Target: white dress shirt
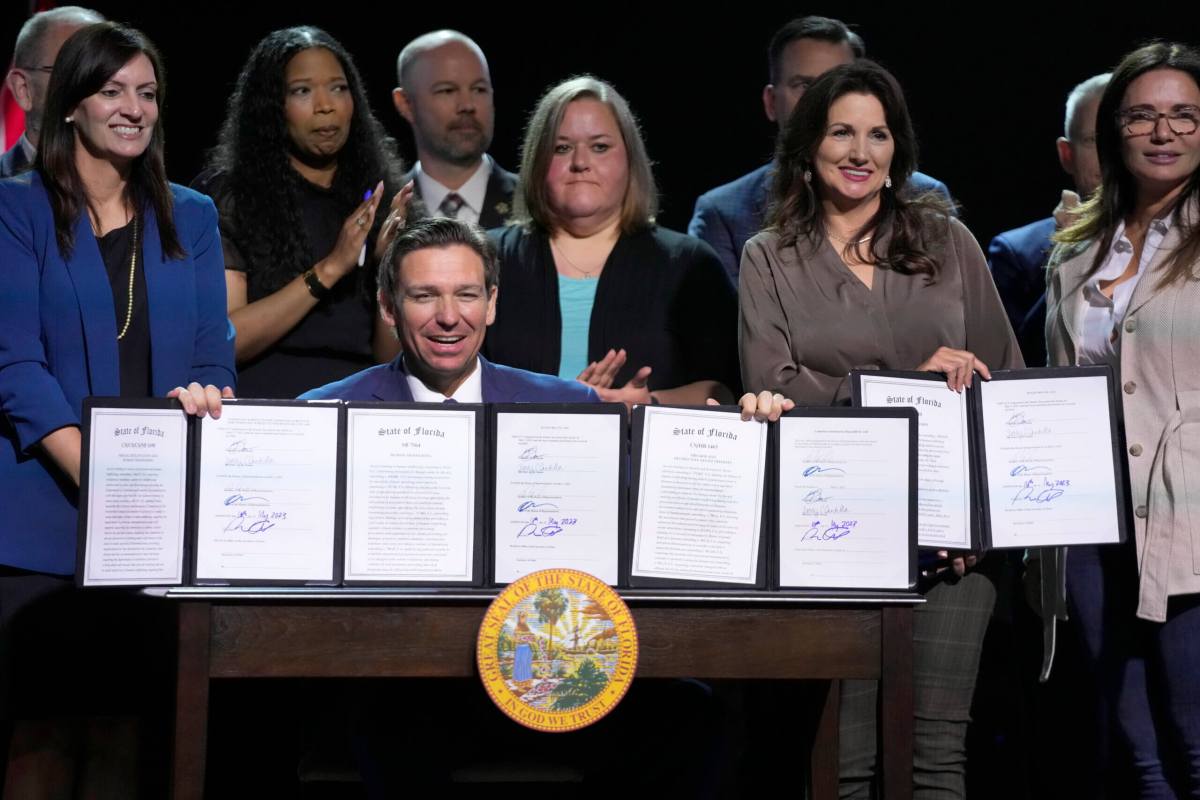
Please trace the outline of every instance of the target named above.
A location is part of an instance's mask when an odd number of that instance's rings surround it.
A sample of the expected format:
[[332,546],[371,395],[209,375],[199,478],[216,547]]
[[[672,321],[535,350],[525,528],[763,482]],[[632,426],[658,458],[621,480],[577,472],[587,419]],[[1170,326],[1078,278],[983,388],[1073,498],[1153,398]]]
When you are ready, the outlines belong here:
[[441,216],[440,208],[447,195],[454,192],[464,201],[455,218],[477,224],[482,211],[493,163],[489,155],[484,154],[481,164],[469,179],[456,190],[451,190],[425,173],[419,161],[415,165],[415,179],[423,202],[431,215]]
[[[449,398],[459,403],[483,403],[481,369],[477,355],[470,375],[466,379]],[[406,379],[414,401],[429,403],[445,403],[448,398],[440,392],[430,389],[419,379],[410,372],[406,372]]]
[[1105,261],[1095,273],[1088,278],[1083,287],[1084,302],[1080,306],[1076,329],[1080,331],[1077,353],[1077,365],[1110,364],[1119,376],[1120,354],[1120,327],[1132,296],[1148,265],[1154,259],[1170,225],[1160,218],[1151,222],[1146,234],[1136,274],[1131,278],[1113,287],[1112,298],[1107,297],[1100,289],[1101,282],[1114,280],[1124,273],[1134,255],[1132,245],[1126,236],[1124,222],[1119,224]]

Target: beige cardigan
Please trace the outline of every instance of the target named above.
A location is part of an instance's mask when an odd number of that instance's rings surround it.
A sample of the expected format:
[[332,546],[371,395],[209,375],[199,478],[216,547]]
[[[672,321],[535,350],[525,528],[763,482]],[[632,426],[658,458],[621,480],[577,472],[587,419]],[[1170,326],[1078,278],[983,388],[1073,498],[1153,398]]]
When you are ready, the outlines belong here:
[[[1174,222],[1135,289],[1122,324],[1118,387],[1122,400],[1134,525],[1140,574],[1138,618],[1160,622],[1166,619],[1167,596],[1200,593],[1200,280],[1160,287],[1162,263],[1179,244],[1184,230],[1200,217],[1194,204]],[[1083,299],[1082,288],[1099,246],[1094,242],[1087,245],[1059,246],[1052,255],[1048,269],[1046,337],[1049,361],[1052,366],[1076,365],[1076,324]],[[1048,675],[1054,649],[1054,619],[1065,619],[1065,549],[1042,550],[1042,606],[1047,625],[1043,676]]]

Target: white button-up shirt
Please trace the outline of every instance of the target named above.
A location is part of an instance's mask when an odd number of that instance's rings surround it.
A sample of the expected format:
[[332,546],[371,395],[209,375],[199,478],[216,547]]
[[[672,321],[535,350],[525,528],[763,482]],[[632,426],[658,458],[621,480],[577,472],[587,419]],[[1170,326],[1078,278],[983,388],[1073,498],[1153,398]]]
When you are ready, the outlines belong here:
[[1134,255],[1132,245],[1125,235],[1125,226],[1123,222],[1118,226],[1105,261],[1083,286],[1084,303],[1080,305],[1080,318],[1076,328],[1080,333],[1077,349],[1077,361],[1078,365],[1110,364],[1119,376],[1120,327],[1135,289],[1145,273],[1146,267],[1154,258],[1169,228],[1169,223],[1157,218],[1151,224],[1146,234],[1136,274],[1131,278],[1113,287],[1112,298],[1107,297],[1100,289],[1101,282],[1114,280],[1124,273]]

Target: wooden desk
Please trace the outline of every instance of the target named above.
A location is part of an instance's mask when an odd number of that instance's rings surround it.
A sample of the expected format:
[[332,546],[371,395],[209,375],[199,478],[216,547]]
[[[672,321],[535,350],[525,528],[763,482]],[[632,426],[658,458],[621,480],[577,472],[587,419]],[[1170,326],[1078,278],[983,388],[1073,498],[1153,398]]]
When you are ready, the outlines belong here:
[[[172,795],[178,800],[203,798],[210,679],[248,678],[475,677],[475,644],[478,627],[495,590],[424,592],[350,589],[182,589],[156,592],[178,601],[178,666]],[[768,597],[716,592],[641,591],[622,592],[634,615],[639,633],[638,677],[690,677],[714,679],[803,679],[878,678],[881,682],[881,787],[887,800],[911,798],[913,701],[912,672],[912,605],[923,601],[917,594],[779,594]],[[811,757],[812,797],[821,800],[837,797],[838,755],[838,683],[832,682],[823,708]]]

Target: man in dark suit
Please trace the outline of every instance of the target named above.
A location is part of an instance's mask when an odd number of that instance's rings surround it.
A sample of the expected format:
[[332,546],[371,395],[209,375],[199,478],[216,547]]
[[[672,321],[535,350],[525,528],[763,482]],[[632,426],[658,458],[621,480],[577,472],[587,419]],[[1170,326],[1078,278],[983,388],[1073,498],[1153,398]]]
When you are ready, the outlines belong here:
[[1060,164],[1074,182],[1075,191],[1063,190],[1061,202],[1052,216],[1000,234],[993,239],[988,248],[988,259],[994,280],[1028,367],[1046,365],[1045,328],[1045,265],[1053,245],[1051,237],[1058,229],[1071,223],[1071,210],[1094,192],[1101,182],[1100,167],[1095,145],[1096,115],[1101,96],[1109,80],[1109,74],[1101,74],[1088,79],[1074,88],[1067,99],[1064,133],[1056,142]]
[[418,37],[404,47],[397,60],[398,85],[393,91],[393,102],[399,114],[407,120],[413,131],[418,160],[406,178],[414,181],[414,194],[427,214],[475,222],[485,229],[503,225],[512,214],[512,202],[517,176],[499,167],[486,152],[492,140],[494,124],[493,91],[486,58],[476,43],[462,33],[441,29]]
[[403,344],[404,354],[389,363],[372,367],[304,394],[300,399],[378,400],[404,402],[599,402],[596,392],[584,383],[492,364],[478,355],[488,326],[494,321],[499,267],[494,246],[478,227],[457,219],[429,218],[411,223],[398,234],[379,269],[379,311]]
[[[863,39],[838,20],[815,15],[791,20],[774,34],[768,46],[769,83],[763,89],[762,100],[767,118],[782,130],[805,89],[826,71],[865,56]],[[763,228],[767,207],[770,178],[775,164],[771,162],[731,182],[709,191],[698,198],[688,232],[713,246],[736,285],[744,244]],[[945,184],[917,171],[909,180],[908,191],[918,193],[933,190],[950,196]]]
[[12,148],[0,155],[0,177],[8,177],[27,168],[34,161],[41,125],[41,116],[52,67],[62,44],[77,30],[84,25],[104,21],[104,17],[92,10],[75,6],[64,6],[35,14],[26,21],[18,34],[13,54],[13,66],[6,75],[6,83],[25,116],[25,132]]

